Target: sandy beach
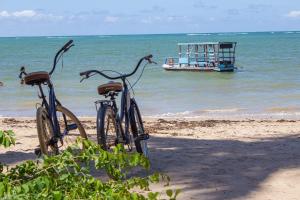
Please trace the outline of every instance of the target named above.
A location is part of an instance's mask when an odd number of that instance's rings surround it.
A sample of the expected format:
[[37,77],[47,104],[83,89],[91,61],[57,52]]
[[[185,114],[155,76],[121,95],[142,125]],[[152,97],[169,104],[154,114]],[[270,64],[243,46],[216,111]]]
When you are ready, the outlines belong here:
[[[172,188],[181,188],[182,192],[179,199],[207,199],[211,200],[232,199],[299,199],[300,193],[300,120],[266,119],[255,120],[251,119],[230,120],[192,119],[167,119],[147,118],[145,122],[146,131],[152,135],[149,141],[152,170],[167,173],[171,178]],[[24,160],[37,158],[32,151],[38,144],[35,121],[33,118],[0,118],[0,129],[11,129],[15,131],[17,140],[15,146],[8,149],[0,148],[0,161],[10,165],[14,165]],[[95,138],[95,120],[91,118],[81,118],[85,128],[91,138]],[[155,189],[160,188],[154,185]]]

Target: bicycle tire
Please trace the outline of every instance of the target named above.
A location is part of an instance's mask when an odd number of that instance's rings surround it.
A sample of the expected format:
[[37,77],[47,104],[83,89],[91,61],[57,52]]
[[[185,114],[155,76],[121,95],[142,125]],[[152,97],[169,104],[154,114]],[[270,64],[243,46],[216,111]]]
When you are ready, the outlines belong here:
[[38,137],[40,145],[40,152],[45,155],[54,155],[59,153],[57,145],[51,146],[49,150],[48,146],[50,140],[54,135],[53,128],[50,120],[49,115],[47,111],[44,107],[39,107],[37,110],[36,115],[37,129]]
[[[87,139],[87,136],[85,131],[82,125],[76,116],[70,111],[64,107],[60,105],[57,105],[56,107],[58,118],[59,118],[60,113],[64,114],[66,116],[67,122],[71,121],[76,125],[76,129],[78,129],[77,134],[70,134],[66,135],[63,139],[63,145],[60,147],[58,147],[57,143],[54,145],[49,145],[49,142],[51,138],[53,138],[54,134],[50,119],[48,113],[45,108],[41,107],[38,108],[37,113],[37,124],[38,136],[40,144],[40,149],[42,154],[46,155],[50,155],[57,154],[61,151],[74,144],[79,135],[82,139]],[[60,129],[64,128],[64,122],[58,119],[60,124]],[[72,143],[68,141],[67,143],[67,138],[72,138],[70,137],[74,136],[73,143]],[[48,134],[46,133],[49,132]]]
[[136,149],[137,152],[144,155],[145,157],[149,157],[149,152],[148,147],[147,140],[137,140],[136,138],[141,135],[144,134],[145,134],[144,127],[142,119],[137,103],[132,98],[129,112],[130,116],[130,121],[131,129],[134,139],[134,141]]
[[[121,130],[120,123],[117,123],[115,116],[116,116],[111,106],[107,105],[103,105],[99,108],[97,116],[97,141],[101,148],[105,150],[110,150],[110,148],[118,144],[119,142],[118,140],[120,139],[119,135]],[[112,121],[112,125],[110,124]]]

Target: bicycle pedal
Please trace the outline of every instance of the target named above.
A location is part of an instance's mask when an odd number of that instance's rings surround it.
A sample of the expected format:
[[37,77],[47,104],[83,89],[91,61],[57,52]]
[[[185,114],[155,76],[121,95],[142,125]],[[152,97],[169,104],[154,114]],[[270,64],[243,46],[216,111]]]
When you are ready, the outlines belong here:
[[68,131],[77,129],[78,128],[76,124],[69,124],[71,125],[67,125],[67,129]]
[[40,148],[39,147],[35,149],[34,150],[34,154],[38,157],[40,157],[42,153]]
[[149,134],[143,134],[139,135],[139,136],[135,138],[135,142],[136,141],[148,140],[150,138]]

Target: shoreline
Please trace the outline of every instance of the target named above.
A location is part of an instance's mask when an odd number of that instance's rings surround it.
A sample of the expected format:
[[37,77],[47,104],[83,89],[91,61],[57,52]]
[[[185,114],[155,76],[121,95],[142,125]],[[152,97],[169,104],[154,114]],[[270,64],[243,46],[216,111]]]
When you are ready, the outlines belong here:
[[[194,115],[176,114],[170,113],[158,115],[142,115],[143,120],[155,120],[159,119],[176,120],[190,120],[188,121],[195,120],[242,120],[271,120],[269,121],[276,120],[296,120],[296,121],[300,120],[300,112],[298,113],[272,113],[250,114],[212,114]],[[35,119],[35,116],[1,116],[0,114],[0,120],[3,119],[11,118],[18,119]],[[94,116],[77,115],[78,119],[85,119],[96,120],[96,112]]]

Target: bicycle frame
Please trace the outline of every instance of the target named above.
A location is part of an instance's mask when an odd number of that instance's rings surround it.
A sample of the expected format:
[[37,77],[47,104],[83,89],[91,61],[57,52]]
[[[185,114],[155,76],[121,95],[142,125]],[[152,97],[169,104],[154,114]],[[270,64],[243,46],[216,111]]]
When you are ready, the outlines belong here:
[[[56,98],[53,85],[49,80],[47,83],[47,84],[49,88],[49,104],[48,102],[42,88],[41,84],[38,85],[40,93],[39,98],[43,99],[42,100],[42,106],[45,107],[48,112],[50,121],[53,128],[54,133],[56,138],[63,138],[64,135],[62,133],[61,135],[59,123],[57,117],[56,109],[56,105],[61,105],[59,101]],[[63,116],[65,122],[66,124],[66,121],[65,116]]]

